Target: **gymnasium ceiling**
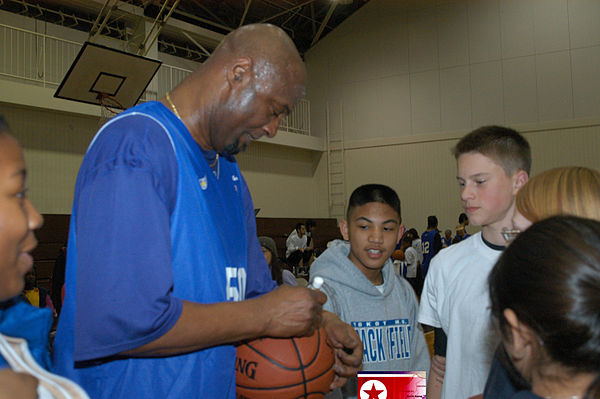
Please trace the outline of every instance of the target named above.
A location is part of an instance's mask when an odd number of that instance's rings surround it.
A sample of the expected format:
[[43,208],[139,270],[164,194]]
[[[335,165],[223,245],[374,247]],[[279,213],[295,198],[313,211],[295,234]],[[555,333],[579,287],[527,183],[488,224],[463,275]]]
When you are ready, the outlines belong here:
[[108,16],[106,25],[103,27],[102,34],[133,42],[134,46],[144,41],[143,35],[136,35],[137,29],[142,21],[146,21],[146,28],[154,21],[164,22],[158,37],[159,51],[198,61],[204,60],[224,35],[241,25],[260,22],[268,22],[281,27],[291,36],[302,55],[313,45],[370,0],[150,0],[0,0],[0,9],[46,21],[56,23],[90,33]]

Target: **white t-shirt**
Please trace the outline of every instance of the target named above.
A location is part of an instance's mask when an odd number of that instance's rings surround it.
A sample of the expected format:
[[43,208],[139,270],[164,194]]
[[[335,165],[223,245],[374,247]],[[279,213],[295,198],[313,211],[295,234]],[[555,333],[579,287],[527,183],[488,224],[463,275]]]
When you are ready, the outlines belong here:
[[464,399],[482,393],[485,385],[494,351],[499,341],[490,320],[490,301],[488,292],[487,277],[502,251],[492,249],[484,243],[480,232],[468,239],[444,249],[432,259],[422,293],[418,319],[420,323],[443,329],[448,337],[445,374],[441,399]]
[[417,278],[418,255],[417,251],[412,247],[408,247],[405,251],[406,273],[406,278]]
[[422,242],[420,238],[416,238],[416,239],[412,241],[411,245],[416,251],[418,255],[418,259],[422,264],[423,260],[423,249]]

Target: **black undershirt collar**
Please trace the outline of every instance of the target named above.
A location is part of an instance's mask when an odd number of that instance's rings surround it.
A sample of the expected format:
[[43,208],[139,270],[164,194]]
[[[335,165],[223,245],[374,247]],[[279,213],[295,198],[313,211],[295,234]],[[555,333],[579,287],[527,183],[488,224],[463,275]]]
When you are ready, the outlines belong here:
[[486,240],[482,233],[481,237],[485,245],[494,250],[500,251],[504,251],[506,248],[506,246],[498,245],[492,243]]

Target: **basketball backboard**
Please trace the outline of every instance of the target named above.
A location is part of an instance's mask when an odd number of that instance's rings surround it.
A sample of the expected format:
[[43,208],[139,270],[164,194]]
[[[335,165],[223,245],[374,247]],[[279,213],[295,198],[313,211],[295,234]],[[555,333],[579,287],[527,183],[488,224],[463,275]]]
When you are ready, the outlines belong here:
[[161,65],[160,61],[128,53],[86,41],[54,95],[54,97],[92,104],[102,105],[105,98],[111,99],[111,107],[126,109],[133,106],[137,103]]

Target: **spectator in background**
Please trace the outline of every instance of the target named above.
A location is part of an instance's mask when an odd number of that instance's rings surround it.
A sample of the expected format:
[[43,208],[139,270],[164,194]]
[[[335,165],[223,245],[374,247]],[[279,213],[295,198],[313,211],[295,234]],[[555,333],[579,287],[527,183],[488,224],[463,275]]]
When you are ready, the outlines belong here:
[[259,238],[259,242],[268,265],[270,269],[273,280],[277,282],[278,285],[286,284],[292,286],[297,286],[297,280],[293,274],[283,266],[278,256],[278,253],[275,242],[271,237],[261,236]]
[[438,228],[438,220],[436,216],[432,215],[427,217],[427,230],[422,234],[421,239],[423,252],[422,271],[423,278],[426,277],[430,261],[442,248],[442,243]]
[[37,286],[37,276],[35,268],[30,269],[25,276],[25,284],[23,292],[24,299],[30,304],[36,307],[41,308],[47,308],[51,310],[55,318],[57,315],[57,313],[54,306],[50,296],[45,288]]
[[421,295],[423,281],[422,280],[420,263],[418,259],[418,254],[414,247],[412,246],[413,238],[409,231],[401,239],[401,249],[404,255],[404,259],[401,265],[401,274],[410,284],[418,297]]
[[467,238],[468,238],[468,236],[465,230],[465,227],[463,226],[459,226],[456,228],[456,232],[455,236],[452,241],[452,244],[454,244],[458,243]]
[[452,243],[452,233],[450,229],[446,229],[444,233],[444,237],[442,239],[442,244],[443,248],[449,247]]
[[[305,224],[306,233],[307,239],[307,247],[315,248],[315,244],[313,234],[316,229],[317,224],[314,220],[310,219],[308,219]],[[315,256],[317,255],[316,253]]]
[[301,273],[306,274],[309,264],[310,259],[313,253],[313,248],[307,245],[308,238],[306,234],[306,227],[304,223],[298,223],[293,231],[291,232],[286,241],[286,262],[295,269],[299,268],[300,261],[302,261],[302,270],[298,272]]
[[54,266],[52,277],[51,298],[56,310],[57,315],[60,315],[60,311],[62,306],[62,291],[65,279],[66,257],[67,243],[65,242],[60,249],[56,260]]
[[418,231],[414,228],[412,228],[408,230],[408,232],[412,238],[412,246],[416,251],[418,255],[418,258],[419,262],[423,263],[423,249],[422,242],[419,235]]
[[459,226],[462,226],[466,228],[469,224],[469,219],[467,214],[465,213],[461,213],[458,220]]

